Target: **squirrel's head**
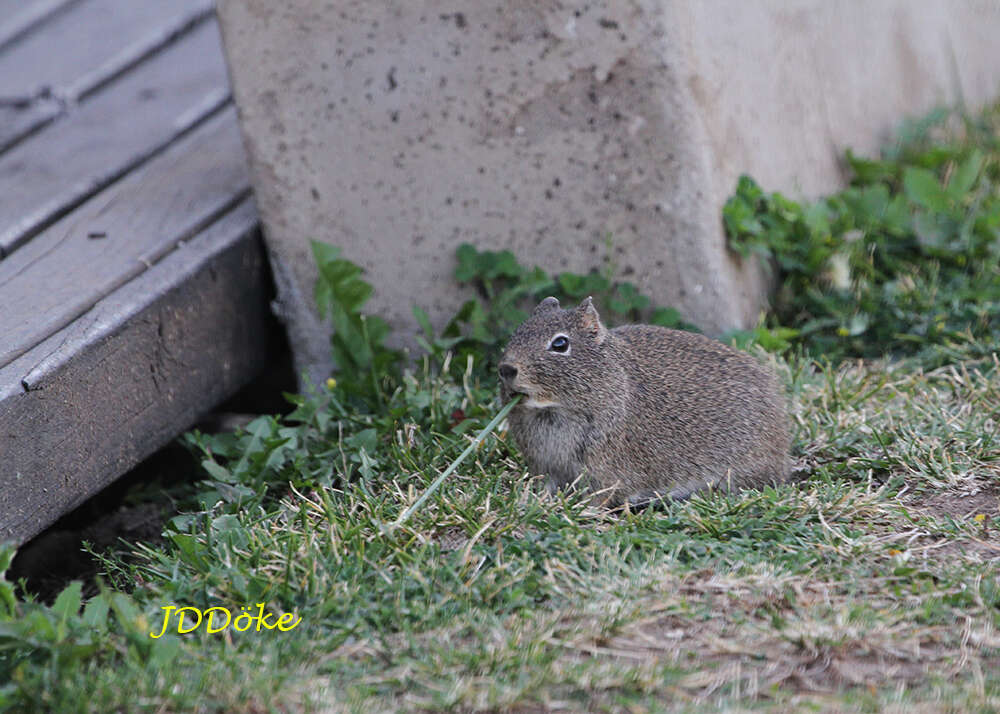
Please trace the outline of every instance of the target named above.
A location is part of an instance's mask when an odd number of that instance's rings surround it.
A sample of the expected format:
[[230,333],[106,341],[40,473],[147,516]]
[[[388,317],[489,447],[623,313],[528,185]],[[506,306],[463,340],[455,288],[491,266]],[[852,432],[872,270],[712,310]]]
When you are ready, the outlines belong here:
[[556,297],[546,297],[536,308],[531,316],[517,328],[504,351],[499,367],[502,396],[505,402],[515,394],[525,395],[521,405],[530,408],[571,407],[594,400],[594,390],[609,373],[605,345],[608,334],[589,296],[574,309],[562,310]]

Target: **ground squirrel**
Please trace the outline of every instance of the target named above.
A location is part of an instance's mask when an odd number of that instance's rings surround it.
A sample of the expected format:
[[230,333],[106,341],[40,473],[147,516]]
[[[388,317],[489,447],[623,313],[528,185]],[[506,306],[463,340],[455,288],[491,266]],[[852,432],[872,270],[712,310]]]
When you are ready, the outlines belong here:
[[505,403],[516,393],[524,396],[509,414],[509,429],[533,473],[546,475],[551,490],[579,481],[609,505],[642,505],[658,498],[683,499],[699,489],[754,487],[785,480],[789,472],[789,432],[784,397],[773,374],[749,355],[698,334],[645,325],[631,325],[606,329],[589,297],[574,309],[562,310],[557,299],[548,296],[513,334],[500,361],[501,395]]

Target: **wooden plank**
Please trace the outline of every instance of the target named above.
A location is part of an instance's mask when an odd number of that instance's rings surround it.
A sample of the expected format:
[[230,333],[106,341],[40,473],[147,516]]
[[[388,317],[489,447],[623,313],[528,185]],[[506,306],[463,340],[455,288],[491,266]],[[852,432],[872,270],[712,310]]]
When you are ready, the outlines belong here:
[[234,205],[236,201],[249,193],[247,170],[234,110],[228,108],[158,156],[56,223],[0,263],[0,352],[0,368],[91,309],[96,303],[152,265]]
[[0,50],[37,28],[59,11],[79,0],[0,0]]
[[0,96],[14,96],[31,95],[39,87],[46,86],[65,91],[75,88],[77,93],[93,85],[95,73],[105,74],[120,68],[122,54],[134,55],[134,48],[140,46],[150,47],[162,45],[164,28],[183,26],[213,10],[211,0],[87,0],[73,5],[46,22],[43,32],[32,33],[0,52]]
[[[42,128],[62,112],[64,104],[49,91],[34,87],[31,91],[8,96],[0,94],[0,154],[19,140]],[[80,0],[0,0],[0,52],[29,33],[40,28],[59,11]]]
[[23,99],[11,98],[0,101],[0,154],[21,140],[30,136],[60,115],[63,111],[63,104],[53,96],[40,95],[35,97]]
[[[23,35],[0,50],[0,97],[4,98],[5,107],[0,117],[0,151],[8,148],[60,115],[65,107],[84,98],[214,13],[213,0],[80,0],[49,16],[40,31]],[[20,101],[21,107],[11,106],[11,100]]]
[[[271,289],[253,201],[247,200],[156,265],[100,302],[91,312],[0,371],[0,540],[25,541],[193,424],[205,412],[231,395],[260,372],[270,359],[267,342],[276,326],[267,308]],[[32,388],[26,391],[21,383],[27,380]]]
[[228,84],[216,22],[203,23],[185,37],[99,92],[55,126],[24,141],[0,157],[0,257],[6,254],[169,144],[219,108],[229,99]]
[[[202,22],[214,16],[214,0],[173,0],[165,4],[175,10],[175,14],[130,43],[122,45],[122,49],[93,70],[80,77],[66,88],[65,93],[75,101],[81,101],[91,94],[175,40]],[[181,10],[177,8],[189,2],[191,7]]]

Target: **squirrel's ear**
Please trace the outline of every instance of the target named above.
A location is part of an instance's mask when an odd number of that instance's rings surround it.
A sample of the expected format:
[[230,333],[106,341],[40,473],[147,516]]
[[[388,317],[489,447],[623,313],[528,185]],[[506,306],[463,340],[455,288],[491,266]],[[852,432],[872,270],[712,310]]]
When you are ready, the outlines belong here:
[[538,305],[533,312],[534,315],[560,308],[559,302],[557,298],[550,296],[542,300]]
[[607,335],[607,328],[601,323],[599,315],[596,309],[593,305],[592,298],[588,296],[581,302],[576,311],[580,318],[582,329],[592,335],[598,343],[602,343]]

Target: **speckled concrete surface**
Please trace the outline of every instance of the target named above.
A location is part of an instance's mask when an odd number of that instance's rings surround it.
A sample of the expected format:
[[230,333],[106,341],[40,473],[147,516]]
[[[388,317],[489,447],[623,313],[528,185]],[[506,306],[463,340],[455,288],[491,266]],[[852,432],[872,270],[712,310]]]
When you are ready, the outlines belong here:
[[219,14],[259,204],[298,366],[319,380],[328,368],[328,331],[310,307],[315,272],[307,243],[312,237],[342,246],[345,255],[364,267],[376,291],[369,308],[390,320],[398,344],[408,344],[416,330],[410,306],[419,303],[439,325],[453,313],[464,296],[451,279],[456,245],[468,241],[484,248],[510,248],[523,261],[554,270],[586,271],[600,263],[610,234],[619,270],[660,303],[675,306],[710,332],[753,322],[761,306],[763,281],[755,265],[743,265],[725,249],[719,211],[740,173],[749,171],[767,187],[815,196],[842,183],[838,158],[845,146],[873,151],[900,118],[961,97],[979,105],[1000,91],[1000,3],[981,0],[885,0],[879,3],[820,0],[753,2],[647,0],[592,2],[418,2],[219,0]]

